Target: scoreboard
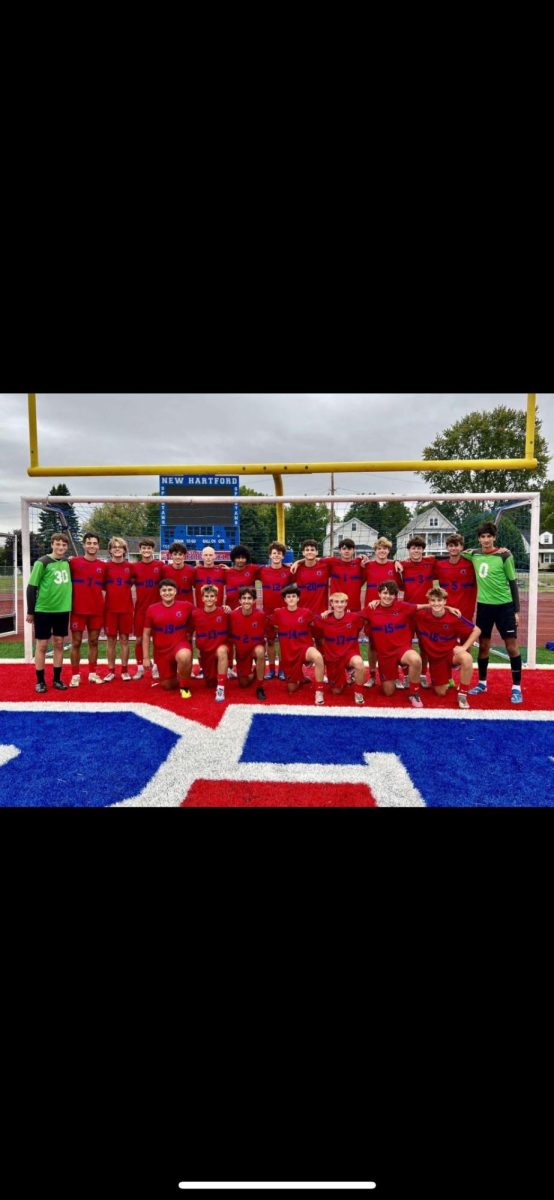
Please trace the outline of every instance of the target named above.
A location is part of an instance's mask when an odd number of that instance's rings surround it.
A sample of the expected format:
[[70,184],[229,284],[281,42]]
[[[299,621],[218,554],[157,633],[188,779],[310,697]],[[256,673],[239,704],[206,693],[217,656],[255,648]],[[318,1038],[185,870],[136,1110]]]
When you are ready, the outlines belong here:
[[[239,477],[227,475],[192,475],[160,476],[160,496],[167,498],[167,503],[160,505],[160,542],[162,552],[175,540],[183,541],[194,556],[207,545],[213,545],[218,554],[227,552],[240,541],[239,505],[232,502],[232,498],[239,495]],[[199,497],[199,502],[184,506],[171,503],[171,498],[176,496]],[[205,505],[200,498],[208,495],[216,497],[220,503]]]

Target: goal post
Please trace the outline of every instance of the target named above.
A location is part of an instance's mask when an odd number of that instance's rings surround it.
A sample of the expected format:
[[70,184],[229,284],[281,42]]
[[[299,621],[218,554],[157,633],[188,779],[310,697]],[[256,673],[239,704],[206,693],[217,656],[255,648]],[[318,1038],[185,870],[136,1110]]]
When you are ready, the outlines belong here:
[[[364,503],[386,504],[394,501],[410,505],[440,506],[448,503],[474,502],[478,504],[487,504],[492,512],[517,503],[529,505],[531,516],[529,542],[530,547],[528,580],[525,580],[526,612],[527,617],[526,630],[520,633],[521,643],[525,631],[527,648],[527,666],[533,668],[536,664],[540,514],[540,493],[530,492],[512,493],[445,493],[400,495],[396,494],[363,494],[341,495],[340,504],[346,506]],[[74,510],[86,506],[87,521],[80,513],[83,531],[87,525],[94,528],[94,510],[104,504],[123,505],[160,505],[167,502],[165,497],[153,496],[84,496],[63,496],[63,506],[72,505]],[[31,512],[43,509],[52,512],[52,496],[39,497],[22,497],[21,504],[23,587],[24,598],[31,571]],[[233,503],[246,507],[281,505],[337,505],[337,495],[325,496],[318,495],[285,496],[255,495],[234,497]],[[173,496],[171,503],[185,507],[201,503],[207,506],[220,504],[220,498],[212,494],[204,497]],[[33,632],[32,626],[24,621],[25,662],[31,663]],[[116,536],[120,531],[114,527],[111,535]]]
[[18,632],[18,587],[19,583],[18,570],[18,536],[14,533],[13,540],[13,563],[11,567],[7,565],[0,568],[0,637],[17,636]]

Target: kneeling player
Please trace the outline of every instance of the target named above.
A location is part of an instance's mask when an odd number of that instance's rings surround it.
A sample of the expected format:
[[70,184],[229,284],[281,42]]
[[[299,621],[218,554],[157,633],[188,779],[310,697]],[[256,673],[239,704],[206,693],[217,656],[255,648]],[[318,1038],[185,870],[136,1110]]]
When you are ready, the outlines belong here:
[[364,680],[365,669],[358,641],[360,630],[364,628],[365,622],[360,612],[346,612],[349,600],[348,594],[337,591],[330,596],[330,609],[314,619],[313,627],[319,639],[323,654],[326,673],[333,694],[338,696],[342,693],[347,682],[355,684],[354,700],[357,705],[364,705],[364,696],[361,690]]
[[458,696],[458,706],[463,709],[469,709],[467,695],[473,672],[473,660],[469,648],[480,634],[480,629],[465,617],[453,615],[457,610],[447,609],[447,593],[442,587],[433,587],[426,593],[430,609],[419,609],[416,618],[416,627],[421,645],[425,648],[429,664],[431,683],[437,695],[443,696],[451,685],[452,667],[460,667],[460,686]]
[[150,637],[154,643],[154,651],[159,673],[159,685],[164,690],[171,691],[179,688],[182,699],[189,699],[191,695],[188,685],[190,681],[192,666],[192,646],[190,630],[190,618],[193,607],[190,602],[177,600],[177,586],[174,580],[162,579],[159,585],[161,602],[150,606],[145,614],[142,641],[144,669],[149,670],[152,665],[150,654]]
[[324,696],[322,686],[324,675],[323,657],[313,644],[311,629],[314,613],[307,608],[299,607],[300,589],[294,584],[290,584],[281,591],[285,606],[276,608],[267,619],[279,633],[280,662],[285,674],[289,695],[295,692],[307,681],[304,677],[303,668],[305,664],[314,664],[316,687],[315,694],[315,702],[318,706],[324,703]]
[[[263,701],[267,699],[263,686],[265,671],[265,650],[266,616],[255,608],[256,596],[254,587],[244,586],[239,589],[239,607],[233,610],[229,617],[231,640],[235,645],[238,681],[240,688],[250,687],[256,676],[257,682],[256,698]],[[251,670],[255,660],[255,671]]]
[[382,690],[386,696],[392,696],[395,692],[399,665],[407,666],[409,671],[409,701],[413,708],[423,708],[419,691],[421,672],[421,657],[411,648],[413,623],[418,606],[398,599],[399,588],[393,580],[378,585],[378,598],[362,611],[377,654]]
[[201,587],[202,607],[194,607],[191,616],[191,626],[195,633],[196,645],[205,682],[207,687],[216,687],[215,701],[221,702],[225,700],[225,685],[229,662],[228,642],[229,638],[229,619],[226,610],[218,604],[218,586],[211,584],[205,584]]

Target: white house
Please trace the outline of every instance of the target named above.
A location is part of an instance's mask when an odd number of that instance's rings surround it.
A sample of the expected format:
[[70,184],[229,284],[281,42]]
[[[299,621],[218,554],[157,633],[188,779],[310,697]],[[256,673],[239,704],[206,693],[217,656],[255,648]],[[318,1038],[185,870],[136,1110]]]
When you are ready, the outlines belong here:
[[554,532],[546,531],[539,536],[539,569],[543,568],[547,568],[554,563]]
[[344,538],[351,538],[355,543],[357,553],[373,555],[373,545],[379,535],[377,531],[362,521],[356,518],[352,518],[339,524],[335,524],[333,532],[333,549],[331,549],[330,522],[327,526],[327,534],[323,544],[323,557],[327,557],[336,552],[339,542]]
[[455,526],[441,514],[438,508],[432,507],[423,513],[416,514],[412,519],[397,535],[395,557],[400,560],[408,558],[407,542],[414,536],[420,536],[425,540],[427,553],[431,555],[446,553],[446,538],[452,533],[457,531]]

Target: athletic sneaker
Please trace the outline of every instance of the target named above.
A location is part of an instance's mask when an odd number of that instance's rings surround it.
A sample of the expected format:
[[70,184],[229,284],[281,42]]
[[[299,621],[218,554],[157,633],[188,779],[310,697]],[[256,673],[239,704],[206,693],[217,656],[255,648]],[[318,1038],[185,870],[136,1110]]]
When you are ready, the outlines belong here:
[[286,680],[286,676],[285,671],[281,668],[279,671],[278,675],[278,679],[284,681]]
[[483,681],[479,681],[473,688],[469,690],[468,694],[469,696],[482,694],[487,692],[487,683]]
[[159,671],[155,662],[154,664],[153,662],[151,674],[153,679],[158,681],[159,677]]
[[133,677],[132,677],[130,673],[126,672],[121,674],[121,679],[124,681],[131,681]]
[[408,698],[409,702],[413,708],[422,709],[423,707],[422,701],[420,695],[417,693],[411,693]]
[[346,671],[346,681],[347,685],[352,685],[354,682],[355,671],[354,668],[348,668]]
[[521,687],[518,685],[513,685],[511,695],[511,704],[521,704],[523,699]]
[[425,676],[422,675],[420,681],[420,687],[425,690],[429,690],[431,687],[431,685]]
[[204,677],[203,669],[200,667],[197,672],[195,676],[195,678],[199,679]]
[[407,675],[402,677],[397,678],[396,683],[396,688],[400,690],[407,690],[409,687],[409,680]]
[[58,680],[53,682],[53,687],[55,690],[62,691],[68,690],[68,686],[62,680]]
[[144,675],[144,669],[143,665],[139,665],[135,674],[134,679],[139,679],[143,677]]
[[232,669],[233,668],[228,668],[227,675],[228,679],[236,679],[237,677],[237,672]]
[[70,688],[76,688],[80,686],[80,675],[73,675],[70,681]]
[[47,685],[43,682],[37,682],[35,687],[35,691],[40,694],[47,692]]
[[324,700],[324,694],[322,690],[318,689],[315,693],[315,705],[323,705],[325,701]]
[[265,674],[264,679],[265,681],[272,680],[276,678],[276,671],[272,668]]
[[376,681],[375,677],[370,675],[368,679],[364,684],[363,686],[368,689],[373,687],[376,686]]
[[115,680],[116,678],[115,672],[109,672],[102,678],[102,683],[111,682]]
[[218,685],[216,688],[215,701],[221,702],[225,700],[225,689],[223,685]]
[[354,692],[354,698],[355,704],[360,706],[365,704],[365,700],[363,694],[359,692]]
[[180,689],[180,695],[182,699],[187,700],[191,698],[191,693],[189,689],[185,687],[184,687]]
[[256,688],[256,698],[261,701],[267,700],[267,696],[262,686]]
[[466,693],[458,693],[458,707],[461,709],[469,710],[470,706]]
[[102,678],[96,673],[94,672],[89,674],[88,679],[88,683],[100,684],[103,682]]

